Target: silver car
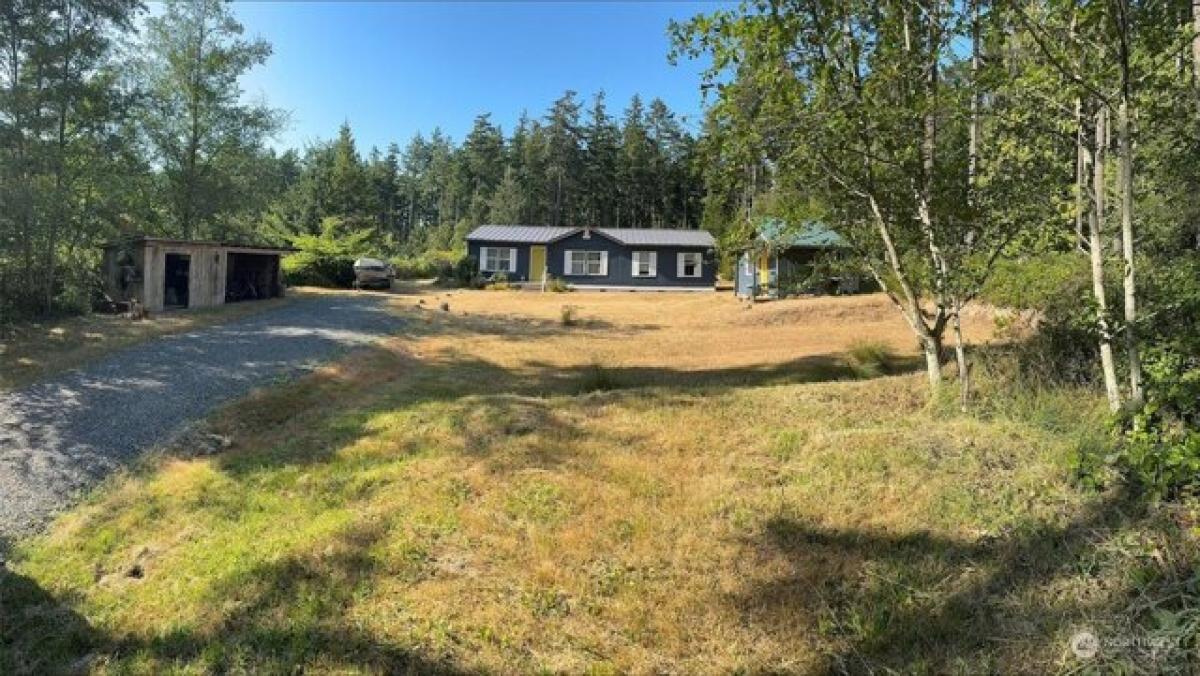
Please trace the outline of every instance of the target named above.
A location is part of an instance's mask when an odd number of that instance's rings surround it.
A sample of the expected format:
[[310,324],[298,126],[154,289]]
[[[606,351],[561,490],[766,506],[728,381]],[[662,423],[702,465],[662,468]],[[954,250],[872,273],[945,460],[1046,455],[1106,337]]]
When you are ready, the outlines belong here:
[[394,275],[394,268],[388,263],[379,259],[363,257],[355,260],[353,267],[355,278],[355,288],[367,288],[390,289]]

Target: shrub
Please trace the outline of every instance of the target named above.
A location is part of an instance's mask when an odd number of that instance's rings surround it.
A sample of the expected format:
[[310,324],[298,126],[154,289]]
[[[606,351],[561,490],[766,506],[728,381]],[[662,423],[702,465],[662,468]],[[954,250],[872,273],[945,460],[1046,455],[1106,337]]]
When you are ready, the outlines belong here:
[[546,283],[546,289],[552,292],[559,293],[568,292],[572,290],[568,284],[561,278],[550,276],[548,276]]
[[623,386],[616,374],[609,368],[597,362],[592,362],[583,372],[579,382],[578,392],[582,393],[601,392],[619,389]]
[[490,283],[487,287],[492,290],[510,290],[517,287],[509,281],[509,278],[507,272],[498,272],[494,274]]
[[1146,401],[1142,408],[1121,421],[1122,442],[1115,460],[1122,471],[1154,498],[1170,498],[1186,492],[1194,492],[1200,485],[1200,355],[1170,349],[1156,348],[1145,355],[1144,366]]
[[290,285],[352,288],[355,278],[353,267],[354,257],[320,252],[302,251],[288,256],[283,260],[282,267],[286,281]]
[[483,288],[486,282],[479,273],[477,260],[472,256],[466,255],[461,257],[452,264],[448,261],[440,262],[437,277],[437,284],[441,286],[467,288]]
[[852,371],[858,376],[864,378],[876,377],[892,372],[894,365],[894,357],[890,349],[886,344],[875,341],[860,341],[851,345],[847,354],[847,361]]
[[1067,301],[1089,296],[1091,280],[1088,259],[1076,251],[1048,253],[1014,260],[1003,259],[997,262],[994,272],[989,277],[980,294],[980,299],[993,305],[1010,308],[1046,310]]
[[407,257],[396,257],[391,260],[397,279],[435,279],[441,276],[443,270],[452,270],[460,255],[455,252],[445,251],[432,251],[417,256]]
[[578,307],[571,305],[563,305],[560,309],[560,324],[563,326],[574,326],[579,322],[578,313]]
[[282,268],[288,284],[348,288],[353,286],[355,279],[353,263],[357,257],[370,248],[369,241],[373,233],[369,230],[346,228],[342,219],[333,217],[323,220],[320,235],[301,235],[293,238],[293,244],[299,251],[284,258]]

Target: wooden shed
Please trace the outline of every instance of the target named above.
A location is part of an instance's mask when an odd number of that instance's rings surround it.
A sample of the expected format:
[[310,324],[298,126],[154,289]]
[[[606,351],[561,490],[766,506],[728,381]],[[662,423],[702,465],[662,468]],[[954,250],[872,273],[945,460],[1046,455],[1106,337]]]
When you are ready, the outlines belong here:
[[151,312],[165,309],[210,307],[238,301],[280,297],[285,293],[279,258],[293,249],[222,242],[182,240],[142,236],[119,240],[105,245],[102,269],[105,293],[114,301],[120,303],[136,301]]

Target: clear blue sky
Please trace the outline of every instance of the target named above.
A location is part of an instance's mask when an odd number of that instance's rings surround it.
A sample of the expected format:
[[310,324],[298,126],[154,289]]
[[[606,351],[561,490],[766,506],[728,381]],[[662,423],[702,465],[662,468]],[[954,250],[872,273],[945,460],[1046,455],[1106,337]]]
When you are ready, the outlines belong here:
[[232,8],[250,36],[259,35],[271,42],[275,52],[266,65],[253,70],[242,81],[247,97],[264,97],[270,105],[289,111],[291,122],[275,143],[280,147],[301,147],[306,141],[332,137],[344,119],[351,123],[361,151],[395,141],[403,145],[418,130],[427,134],[437,126],[460,142],[478,113],[490,112],[508,135],[523,109],[538,117],[567,89],[578,91],[586,104],[598,89],[607,92],[610,114],[619,115],[635,92],[647,99],[660,97],[696,130],[701,104],[699,73],[702,64],[682,59],[677,67],[668,64],[668,22],[719,9],[716,2],[487,2],[483,3],[329,2],[237,2]]

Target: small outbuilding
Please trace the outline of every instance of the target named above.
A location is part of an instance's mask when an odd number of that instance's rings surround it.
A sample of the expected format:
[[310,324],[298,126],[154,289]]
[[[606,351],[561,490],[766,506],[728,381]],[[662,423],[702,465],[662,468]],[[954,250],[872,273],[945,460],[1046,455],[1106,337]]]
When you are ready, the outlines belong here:
[[281,267],[281,256],[294,250],[289,248],[206,241],[183,240],[142,236],[115,241],[104,246],[102,269],[105,293],[114,303],[125,304],[135,301],[149,311],[160,311],[165,309],[210,307],[232,302],[280,297],[285,293]]
[[844,293],[858,291],[858,277],[843,276],[820,278],[817,273],[819,264],[845,255],[850,249],[841,236],[819,223],[811,222],[792,229],[782,219],[766,218],[758,222],[756,238],[744,248],[739,256],[735,280],[735,295],[744,298],[766,297],[775,298],[807,292],[826,293]]

